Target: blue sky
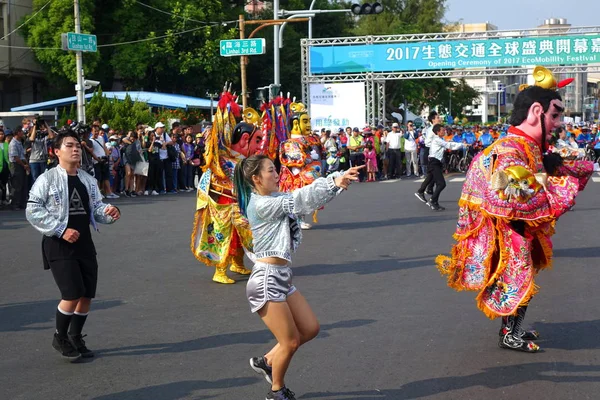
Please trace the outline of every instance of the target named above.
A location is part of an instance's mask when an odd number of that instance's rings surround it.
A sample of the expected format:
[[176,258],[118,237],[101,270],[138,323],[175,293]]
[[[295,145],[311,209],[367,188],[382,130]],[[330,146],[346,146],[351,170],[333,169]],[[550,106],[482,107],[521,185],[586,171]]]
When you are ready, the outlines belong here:
[[500,1],[478,0],[447,0],[447,9],[445,17],[448,22],[458,22],[461,18],[463,23],[475,23],[488,22],[497,26],[499,30],[534,28],[542,24],[545,19],[552,18],[565,18],[573,26],[591,26],[600,25],[597,10],[597,1],[591,0],[578,0],[570,2],[562,0],[504,0]]

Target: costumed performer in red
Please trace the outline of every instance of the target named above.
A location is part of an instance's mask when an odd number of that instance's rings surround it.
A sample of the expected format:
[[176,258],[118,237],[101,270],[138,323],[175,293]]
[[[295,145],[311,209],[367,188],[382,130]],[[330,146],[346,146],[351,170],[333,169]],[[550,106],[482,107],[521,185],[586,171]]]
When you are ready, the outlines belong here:
[[561,97],[557,90],[572,81],[557,83],[551,72],[542,67],[536,67],[534,73],[535,85],[523,88],[515,100],[507,137],[495,142],[474,159],[467,175],[459,203],[459,217],[455,237],[457,244],[453,247],[451,257],[437,256],[436,262],[441,272],[448,276],[448,285],[458,290],[478,290],[476,302],[479,309],[491,319],[502,317],[499,342],[501,348],[537,353],[541,348],[533,342],[540,337],[536,331],[524,331],[522,325],[529,302],[538,289],[533,280],[538,272],[550,266],[552,259],[552,237],[557,219],[572,207],[578,193],[583,190],[593,171],[593,163],[585,161],[564,161],[558,154],[546,153],[552,131],[560,125],[564,108]]

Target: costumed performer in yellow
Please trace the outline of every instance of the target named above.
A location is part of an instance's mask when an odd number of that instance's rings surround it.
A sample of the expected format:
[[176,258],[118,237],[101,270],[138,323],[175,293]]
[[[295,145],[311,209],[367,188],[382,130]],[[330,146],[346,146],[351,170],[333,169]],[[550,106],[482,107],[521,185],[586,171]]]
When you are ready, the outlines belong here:
[[203,174],[198,184],[196,210],[191,241],[191,250],[197,259],[208,266],[216,267],[212,281],[225,284],[232,284],[236,282],[227,276],[227,270],[244,275],[249,275],[252,271],[243,266],[244,249],[252,251],[252,238],[247,219],[241,214],[233,190],[233,174],[237,162],[257,152],[263,143],[263,133],[255,126],[259,119],[256,110],[244,109],[244,121],[236,124],[236,118],[240,113],[239,106],[236,102],[236,96],[231,94],[229,90],[224,90],[218,103],[212,130],[207,138],[204,155],[206,162],[203,168]]
[[495,142],[474,159],[466,177],[459,203],[459,217],[454,237],[458,243],[453,247],[451,258],[438,255],[436,262],[441,272],[447,275],[449,286],[457,290],[478,290],[476,302],[479,309],[491,319],[502,317],[499,342],[501,348],[537,353],[541,348],[532,341],[540,338],[537,332],[523,330],[522,325],[528,304],[538,289],[533,280],[539,271],[550,266],[552,259],[552,237],[557,219],[574,205],[575,196],[584,188],[593,171],[593,163],[585,161],[563,161],[559,155],[546,152],[552,131],[560,125],[564,107],[558,90],[573,80],[557,83],[551,72],[541,66],[534,69],[535,86],[524,87],[515,100],[507,137]]

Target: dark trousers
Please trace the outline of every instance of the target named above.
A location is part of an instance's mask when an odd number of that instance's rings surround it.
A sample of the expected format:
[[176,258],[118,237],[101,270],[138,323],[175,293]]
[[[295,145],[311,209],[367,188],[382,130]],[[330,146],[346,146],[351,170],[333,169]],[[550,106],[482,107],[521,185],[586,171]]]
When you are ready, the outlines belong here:
[[388,174],[388,178],[393,178],[401,176],[402,160],[402,153],[400,149],[389,149],[387,155],[389,160],[387,172]]
[[186,170],[188,165],[187,164],[183,164],[182,166],[181,164],[181,168],[178,173],[178,177],[177,182],[178,180],[178,187],[176,187],[180,190],[184,190],[186,187],[186,179],[185,181],[186,175]]
[[4,164],[2,171],[0,173],[0,201],[6,201],[9,199],[8,184],[10,176],[9,168],[8,164]]
[[152,191],[154,190],[158,192],[164,190],[163,183],[163,163],[159,160],[149,160],[149,167],[147,185],[147,190]]
[[172,191],[174,190],[173,183],[173,175],[172,160],[171,162],[168,158],[163,160],[162,161],[165,178],[166,184],[166,190],[168,191]]
[[428,166],[427,175],[425,180],[422,184],[418,192],[422,194],[425,193],[426,189],[435,182],[435,190],[430,200],[430,204],[438,204],[438,200],[441,192],[445,189],[446,183],[443,174],[443,166],[441,161],[434,158],[428,158]]
[[194,166],[190,164],[187,164],[182,167],[183,175],[182,173],[183,179],[183,187],[192,188],[194,187]]
[[[422,162],[424,161],[425,162],[424,166],[424,170],[426,171],[427,175],[429,171],[428,164],[431,159],[429,157],[429,153],[430,149],[427,147],[425,147],[425,150]],[[434,183],[437,183],[433,180],[432,180],[427,187],[426,193],[432,193],[434,190]]]
[[[360,153],[350,153],[350,162],[352,167],[361,166],[365,164],[364,159],[364,154]],[[359,179],[361,182],[365,180],[365,170],[364,168],[360,170],[359,175]]]
[[28,178],[24,167],[16,163],[13,163],[13,172],[11,181],[12,185],[12,204],[13,208],[25,208],[26,206],[28,195]]

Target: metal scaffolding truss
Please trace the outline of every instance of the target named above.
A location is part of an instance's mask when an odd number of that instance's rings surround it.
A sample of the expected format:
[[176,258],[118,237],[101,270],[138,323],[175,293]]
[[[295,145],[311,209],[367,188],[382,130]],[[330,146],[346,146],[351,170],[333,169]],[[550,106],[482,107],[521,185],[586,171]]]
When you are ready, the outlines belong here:
[[575,35],[596,34],[600,34],[600,27],[596,26],[589,27],[549,28],[540,28],[517,30],[508,30],[473,32],[447,32],[439,33],[409,34],[374,36],[341,37],[333,38],[301,39],[301,46],[320,46],[343,45],[367,44],[412,42],[427,41],[445,41],[450,40],[473,39],[505,38],[516,37],[554,36],[561,35]]
[[[319,75],[308,75],[304,77],[304,83],[321,83],[344,82],[365,81],[370,76],[377,80],[427,79],[438,78],[462,78],[485,77],[527,75],[531,73],[531,68],[523,67],[512,67],[514,68],[482,69],[459,69],[453,70],[419,71],[388,72],[374,73],[341,74]],[[546,67],[556,73],[571,73],[600,72],[600,65],[574,65],[572,66],[564,66]]]
[[[441,41],[471,39],[479,39],[568,35],[600,34],[600,26],[585,27],[537,28],[532,29],[474,32],[454,32],[376,36],[344,37],[335,38],[301,39],[301,47],[302,99],[306,107],[310,106],[309,85],[313,83],[365,82],[367,121],[372,125],[385,120],[385,83],[390,80],[452,78],[498,77],[504,76],[530,75],[532,66],[523,66],[492,68],[481,68],[386,72],[370,72],[312,75],[310,71],[310,48],[314,46],[342,46],[389,43],[387,44],[427,41]],[[600,72],[600,64],[592,65],[546,66],[553,72],[559,74],[574,74],[592,72]]]
[[377,100],[377,111],[374,119],[367,122],[374,126],[378,124],[383,124],[385,120],[386,105],[385,104],[385,86],[386,82],[380,80],[376,82],[377,94],[376,98]]

